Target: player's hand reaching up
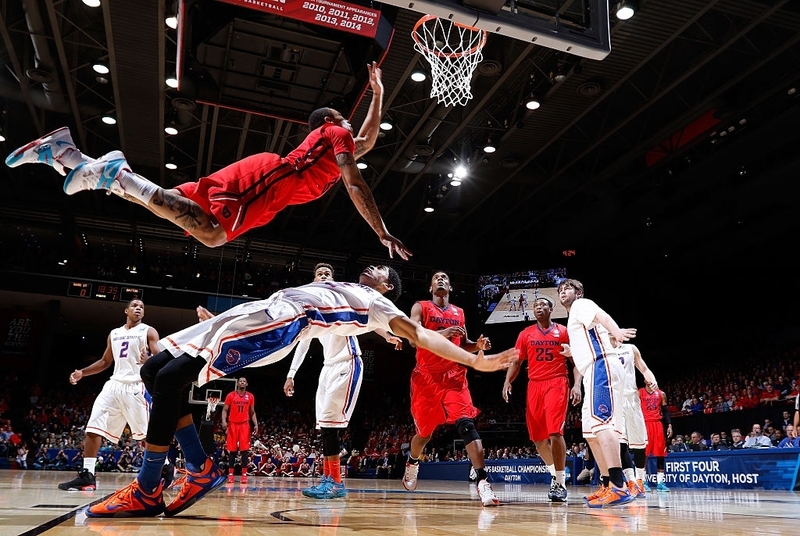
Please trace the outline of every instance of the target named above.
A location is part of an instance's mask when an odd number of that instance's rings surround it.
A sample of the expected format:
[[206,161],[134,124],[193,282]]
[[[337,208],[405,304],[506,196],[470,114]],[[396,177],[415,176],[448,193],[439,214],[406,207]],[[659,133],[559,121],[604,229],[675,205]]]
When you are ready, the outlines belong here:
[[373,61],[371,64],[367,64],[369,75],[369,80],[370,86],[373,92],[377,94],[382,94],[384,89],[382,83],[382,70],[378,67],[377,62]]

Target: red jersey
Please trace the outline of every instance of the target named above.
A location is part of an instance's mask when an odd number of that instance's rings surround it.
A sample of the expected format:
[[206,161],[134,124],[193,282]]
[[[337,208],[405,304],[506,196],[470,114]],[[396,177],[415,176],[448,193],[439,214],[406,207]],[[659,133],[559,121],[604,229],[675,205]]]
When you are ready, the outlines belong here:
[[[421,326],[436,331],[455,326],[465,327],[465,318],[462,309],[449,303],[445,308],[441,308],[429,300],[417,302],[421,305]],[[417,368],[429,373],[439,373],[459,369],[466,370],[459,364],[442,358],[426,349],[417,348],[416,354]],[[450,339],[453,344],[460,347],[463,339],[458,335]]]
[[662,404],[662,392],[658,389],[650,393],[643,387],[639,389],[639,394],[643,416],[645,421],[662,421],[662,412],[661,408]]
[[238,394],[238,390],[234,390],[227,395],[224,404],[229,407],[228,422],[235,423],[245,423],[250,421],[250,413],[249,408],[255,405],[254,395],[246,391],[243,395]]
[[542,330],[537,322],[523,330],[519,335],[515,347],[520,351],[520,359],[527,359],[528,369],[528,379],[537,381],[546,380],[561,376],[568,377],[567,359],[562,353],[562,344],[569,344],[568,329],[564,326],[553,322],[548,329]]

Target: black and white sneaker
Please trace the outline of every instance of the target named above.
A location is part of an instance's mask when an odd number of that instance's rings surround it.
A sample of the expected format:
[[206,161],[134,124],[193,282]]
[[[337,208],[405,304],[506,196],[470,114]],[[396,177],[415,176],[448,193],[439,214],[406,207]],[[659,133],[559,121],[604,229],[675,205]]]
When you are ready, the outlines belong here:
[[57,488],[67,491],[96,491],[96,477],[88,469],[84,469],[79,472],[77,477],[71,481],[59,484]]

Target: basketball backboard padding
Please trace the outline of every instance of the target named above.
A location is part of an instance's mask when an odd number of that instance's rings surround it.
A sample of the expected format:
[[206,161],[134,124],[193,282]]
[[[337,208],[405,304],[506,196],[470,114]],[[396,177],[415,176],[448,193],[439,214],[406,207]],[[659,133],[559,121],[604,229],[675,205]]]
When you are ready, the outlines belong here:
[[505,0],[463,0],[463,4],[466,6],[490,13],[496,14],[499,13],[502,8],[505,4]]
[[429,14],[465,25],[568,53],[577,56],[598,60],[604,59],[611,52],[608,0],[591,0],[592,9],[588,10],[588,24],[583,28],[576,28],[561,21],[559,17],[544,18],[527,13],[526,10],[510,6],[508,1],[496,15],[463,5],[456,0],[385,0],[381,3],[397,6],[424,14]]

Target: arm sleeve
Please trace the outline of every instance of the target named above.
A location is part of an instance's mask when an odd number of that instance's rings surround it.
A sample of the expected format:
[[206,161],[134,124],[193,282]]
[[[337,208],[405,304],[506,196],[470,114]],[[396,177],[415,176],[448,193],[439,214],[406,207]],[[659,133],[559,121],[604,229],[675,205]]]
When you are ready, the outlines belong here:
[[293,378],[305,358],[310,346],[311,339],[299,340],[295,350],[294,355],[286,378]]
[[662,422],[666,425],[670,425],[671,423],[671,419],[667,405],[663,405],[661,406],[662,418]]

